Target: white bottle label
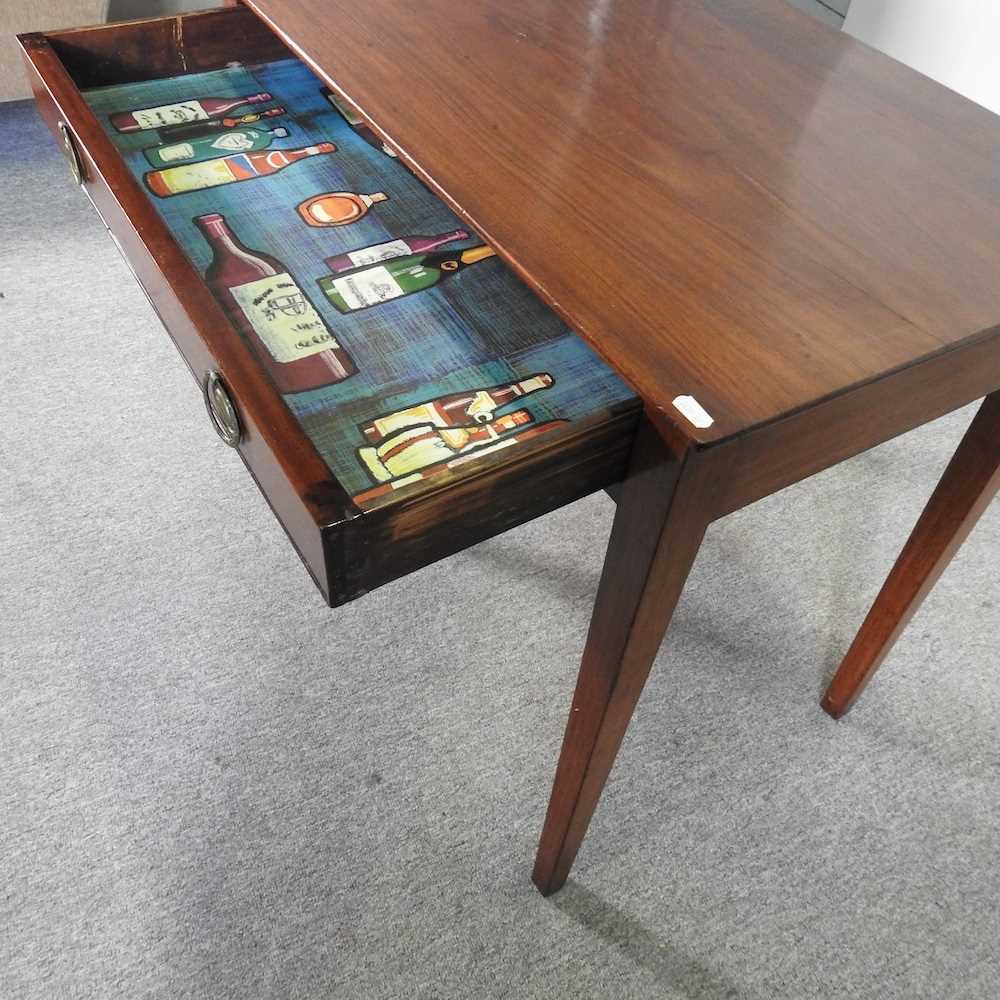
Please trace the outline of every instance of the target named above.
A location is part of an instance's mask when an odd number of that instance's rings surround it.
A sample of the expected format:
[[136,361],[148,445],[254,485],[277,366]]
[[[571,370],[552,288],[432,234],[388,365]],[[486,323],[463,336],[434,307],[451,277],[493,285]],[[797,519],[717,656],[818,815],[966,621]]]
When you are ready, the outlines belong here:
[[395,240],[371,246],[348,253],[348,257],[354,266],[361,266],[409,254],[411,250],[405,240]]
[[532,376],[531,378],[524,380],[519,383],[514,383],[515,392],[517,396],[528,394],[546,388],[552,384],[551,376],[547,379],[539,376]]
[[237,179],[224,158],[196,164],[183,164],[179,166],[166,168],[159,172],[163,185],[171,195],[212,187],[231,182]]
[[189,143],[179,143],[161,147],[158,151],[159,158],[165,162],[190,159],[195,155],[194,147]]
[[253,145],[252,139],[242,132],[231,132],[217,138],[210,144],[213,149],[225,150],[231,152],[240,152],[252,149]]
[[417,425],[424,424],[439,426],[445,426],[444,420],[437,411],[432,403],[424,403],[374,419],[373,425],[380,436],[384,438],[396,431]]
[[187,101],[134,111],[133,116],[141,129],[145,130],[201,120],[207,120],[210,116],[203,108],[199,101]]
[[253,328],[276,361],[283,363],[297,360],[339,346],[322,319],[288,273],[280,273],[273,276],[262,278],[230,289],[232,295]]
[[332,284],[350,309],[360,309],[396,298],[405,294],[403,289],[384,266],[374,266],[362,272],[333,280]]

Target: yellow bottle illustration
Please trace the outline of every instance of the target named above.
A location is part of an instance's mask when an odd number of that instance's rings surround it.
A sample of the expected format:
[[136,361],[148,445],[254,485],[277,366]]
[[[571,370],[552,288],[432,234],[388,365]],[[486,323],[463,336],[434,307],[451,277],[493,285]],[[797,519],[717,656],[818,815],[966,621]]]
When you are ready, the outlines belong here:
[[531,423],[534,417],[527,410],[518,410],[490,422],[458,427],[438,427],[428,424],[407,427],[387,437],[376,447],[363,447],[358,450],[359,459],[377,482],[384,482],[454,458],[497,441],[501,436]]

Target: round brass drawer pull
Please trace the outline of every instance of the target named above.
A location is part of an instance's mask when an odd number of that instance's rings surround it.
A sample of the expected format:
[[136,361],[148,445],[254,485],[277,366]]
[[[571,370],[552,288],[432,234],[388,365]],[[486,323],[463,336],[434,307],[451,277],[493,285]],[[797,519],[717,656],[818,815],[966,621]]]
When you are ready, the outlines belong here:
[[84,178],[83,167],[73,134],[65,122],[59,122],[58,127],[61,136],[63,151],[69,165],[74,181],[78,184],[82,184]]
[[222,440],[231,447],[236,447],[239,443],[242,431],[238,414],[223,380],[218,371],[209,371],[204,378],[204,395],[206,406],[212,423]]

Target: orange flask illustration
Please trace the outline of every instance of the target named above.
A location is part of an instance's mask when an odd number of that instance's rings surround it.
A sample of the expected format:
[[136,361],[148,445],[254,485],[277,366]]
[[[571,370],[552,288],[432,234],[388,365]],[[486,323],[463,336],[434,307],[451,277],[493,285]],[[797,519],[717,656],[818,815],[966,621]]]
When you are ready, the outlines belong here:
[[298,212],[308,225],[316,227],[331,227],[347,225],[357,221],[365,215],[373,204],[387,201],[389,196],[384,193],[361,194],[350,192],[328,192],[310,198],[298,205]]

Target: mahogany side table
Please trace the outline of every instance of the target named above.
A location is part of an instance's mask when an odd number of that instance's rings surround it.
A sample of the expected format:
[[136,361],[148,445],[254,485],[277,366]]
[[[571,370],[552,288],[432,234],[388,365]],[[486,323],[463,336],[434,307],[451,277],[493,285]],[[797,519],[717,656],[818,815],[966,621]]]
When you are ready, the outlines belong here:
[[[823,702],[832,715],[845,711],[998,488],[1000,452],[1000,120],[971,102],[776,0],[488,0],[352,3],[347,0],[245,0],[238,39],[208,29],[205,14],[150,28],[142,38],[180,49],[179,71],[191,72],[183,41],[198,35],[201,58],[216,60],[252,31],[243,15],[256,14],[453,212],[476,231],[640,395],[643,409],[619,503],[534,871],[534,881],[545,895],[559,889],[568,875],[708,524],[782,488],[981,397],[987,398]],[[262,399],[244,457],[269,472],[256,474],[293,537],[301,530],[322,573],[334,565],[326,526],[316,535],[309,520],[331,497],[304,488],[317,468],[307,454],[274,453],[274,428],[293,436],[286,411],[248,374],[246,407]],[[189,290],[190,268],[160,237],[156,221],[131,188],[116,200],[102,188],[103,202],[168,324],[187,332],[187,316],[216,316],[203,291]],[[72,82],[39,38],[26,42],[52,126],[60,112],[81,124],[85,171],[110,162],[109,147],[71,91],[75,82],[98,79],[125,51],[94,34],[60,37],[56,53],[75,67]],[[399,537],[416,547],[405,572],[428,560],[415,538],[460,510],[464,538],[486,537],[481,507],[454,505],[442,492],[428,515],[387,521],[381,536],[344,524],[344,538],[378,559],[380,542]],[[562,463],[557,498],[535,485],[528,516],[579,494],[571,463]],[[199,351],[222,352],[235,379],[247,370],[241,354],[201,323]],[[612,465],[589,459],[589,490],[605,485]],[[448,528],[437,530],[436,557],[453,541]],[[527,481],[499,471],[494,479],[509,489]],[[290,466],[306,472],[276,489]],[[490,493],[465,491],[466,505]],[[129,184],[118,166],[106,173]]]
[[557,890],[566,879],[709,522],[991,392],[823,702],[833,715],[845,710],[997,489],[1000,446],[1000,120],[971,102],[776,0],[638,0],[634,3],[428,0],[416,11],[400,0],[369,8],[317,0],[246,0],[258,13],[406,154],[419,174],[480,229],[529,282],[642,396],[646,410],[618,507],[533,877],[543,894]]

